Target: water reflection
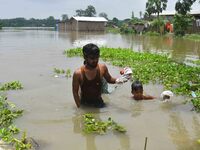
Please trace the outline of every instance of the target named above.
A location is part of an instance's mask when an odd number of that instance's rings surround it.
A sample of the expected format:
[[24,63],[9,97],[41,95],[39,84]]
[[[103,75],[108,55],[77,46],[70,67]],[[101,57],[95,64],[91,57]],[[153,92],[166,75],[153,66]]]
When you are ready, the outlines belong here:
[[142,51],[146,52],[161,53],[167,53],[171,54],[172,59],[173,59],[179,62],[184,62],[186,58],[187,59],[191,59],[195,60],[200,58],[200,42],[196,42],[194,41],[181,38],[174,38],[172,34],[171,36],[159,37],[144,36],[138,35],[122,35],[123,39],[126,40],[127,43],[130,43],[130,47],[128,48],[134,49],[132,50],[140,52]]
[[142,101],[135,101],[134,99],[134,103],[131,108],[132,112],[132,116],[131,114],[132,117],[136,117],[140,116],[143,111],[144,107],[143,109],[143,105]]
[[[82,130],[83,128],[83,124],[82,115],[85,114],[82,112],[81,114],[80,111],[78,115],[76,111],[76,114],[73,118],[72,116],[72,121],[74,126],[73,130],[75,134],[76,133],[80,134],[85,137],[86,141],[86,149],[89,150],[96,150],[96,148],[97,150],[95,141],[96,135],[94,134],[87,134],[89,135],[84,134]],[[99,109],[95,109],[97,110],[94,110],[95,116],[95,118],[100,119],[99,113]],[[92,112],[90,111],[86,112],[84,112],[87,113]]]
[[[199,134],[193,139],[192,137],[193,136],[188,133],[192,133],[187,130],[187,129],[184,122],[181,118],[180,114],[176,113],[172,113],[171,115],[170,113],[170,119],[169,132],[172,140],[177,147],[177,150],[199,150],[200,146],[197,143],[197,136],[199,139]],[[193,119],[194,133],[198,133],[200,133],[199,126],[200,125],[197,118],[195,116]]]

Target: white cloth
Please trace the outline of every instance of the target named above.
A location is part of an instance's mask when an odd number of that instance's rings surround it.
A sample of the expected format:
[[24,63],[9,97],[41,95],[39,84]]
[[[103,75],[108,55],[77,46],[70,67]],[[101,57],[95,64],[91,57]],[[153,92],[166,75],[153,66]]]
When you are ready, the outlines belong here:
[[168,90],[164,91],[163,91],[160,96],[161,96],[161,97],[163,100],[165,96],[169,96],[170,98],[173,97],[173,92]]

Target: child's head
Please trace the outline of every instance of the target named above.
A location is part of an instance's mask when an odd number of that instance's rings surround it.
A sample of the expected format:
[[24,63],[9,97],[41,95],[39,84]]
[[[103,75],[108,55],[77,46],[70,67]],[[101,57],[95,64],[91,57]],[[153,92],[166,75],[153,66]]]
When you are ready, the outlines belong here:
[[143,86],[141,82],[137,80],[133,82],[131,86],[131,90],[132,88],[131,92],[133,95],[135,100],[138,100],[143,99]]

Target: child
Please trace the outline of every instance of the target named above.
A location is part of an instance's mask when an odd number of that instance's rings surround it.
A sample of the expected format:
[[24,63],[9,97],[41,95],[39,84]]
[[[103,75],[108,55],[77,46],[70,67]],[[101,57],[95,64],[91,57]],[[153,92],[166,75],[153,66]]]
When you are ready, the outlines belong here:
[[133,94],[133,98],[136,100],[151,100],[155,98],[155,97],[148,95],[143,95],[143,86],[141,82],[137,80],[133,82],[131,86],[132,91],[130,92]]

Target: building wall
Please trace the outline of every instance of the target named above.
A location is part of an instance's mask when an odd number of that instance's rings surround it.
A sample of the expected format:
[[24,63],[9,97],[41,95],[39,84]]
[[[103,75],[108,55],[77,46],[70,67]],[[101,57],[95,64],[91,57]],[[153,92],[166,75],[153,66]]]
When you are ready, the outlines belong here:
[[74,19],[70,19],[70,20],[66,22],[62,22],[58,23],[58,30],[61,31],[104,31],[105,29],[105,24],[107,23],[103,22],[98,22],[86,21],[82,21],[76,22],[78,21]]
[[105,23],[103,22],[78,22],[78,31],[104,31],[105,29]]

